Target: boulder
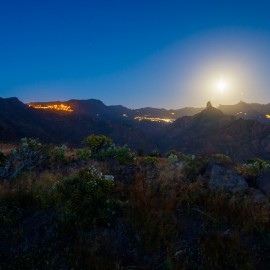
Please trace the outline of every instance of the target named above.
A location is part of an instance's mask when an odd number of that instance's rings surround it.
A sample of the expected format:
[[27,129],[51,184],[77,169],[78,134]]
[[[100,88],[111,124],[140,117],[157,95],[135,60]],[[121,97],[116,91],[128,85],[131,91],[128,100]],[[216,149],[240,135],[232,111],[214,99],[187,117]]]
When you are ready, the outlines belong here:
[[238,192],[242,192],[248,189],[248,185],[246,181],[240,176],[233,171],[224,167],[218,165],[214,165],[211,172],[210,177],[210,179],[208,183],[209,188],[213,190],[222,190],[228,192],[236,193]]
[[259,189],[268,196],[270,196],[270,172],[266,172],[259,176],[256,180],[256,187]]

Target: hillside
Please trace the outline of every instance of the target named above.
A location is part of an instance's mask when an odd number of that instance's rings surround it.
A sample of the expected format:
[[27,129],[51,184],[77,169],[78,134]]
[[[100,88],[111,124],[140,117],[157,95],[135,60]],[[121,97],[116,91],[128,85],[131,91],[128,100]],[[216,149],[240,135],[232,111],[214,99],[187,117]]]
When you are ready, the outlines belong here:
[[159,143],[160,147],[164,150],[169,148],[186,153],[203,154],[208,154],[223,153],[237,159],[244,159],[248,157],[261,156],[259,157],[270,158],[270,145],[269,141],[270,135],[270,127],[257,121],[238,119],[234,117],[223,114],[222,111],[211,106],[192,117],[184,117],[178,119],[164,130]]
[[[81,145],[81,141],[89,134],[102,134],[110,137],[118,144],[129,144],[133,149],[144,148],[147,152],[157,148],[164,153],[172,148],[185,153],[204,154],[224,153],[235,159],[244,159],[256,156],[264,158],[270,158],[269,150],[270,126],[255,119],[245,119],[235,113],[239,109],[248,111],[248,115],[256,115],[255,107],[263,108],[266,113],[267,106],[242,103],[237,106],[220,106],[226,111],[231,112],[231,115],[224,114],[222,111],[211,106],[194,115],[192,114],[201,109],[186,108],[175,111],[171,110],[147,108],[133,110],[120,106],[107,106],[99,100],[71,100],[66,102],[34,103],[26,105],[15,98],[0,99],[0,140],[4,142],[14,142],[23,137],[37,137],[46,142],[72,145],[76,146]],[[38,105],[44,108],[52,107],[57,109],[41,109],[33,108]],[[193,115],[177,118],[180,114]]]
[[234,105],[220,105],[219,108],[222,112],[226,114],[235,116],[239,118],[257,120],[263,123],[269,124],[270,123],[270,119],[266,116],[270,114],[270,104],[247,103],[242,101],[240,101],[240,102]]
[[184,116],[190,116],[200,112],[202,108],[187,107],[175,110],[171,110],[147,107],[138,109],[130,109],[125,107],[121,105],[116,105],[106,106],[102,101],[94,99],[82,100],[74,100],[76,99],[62,102],[58,101],[48,102],[32,102],[27,104],[33,107],[38,106],[50,106],[56,104],[62,104],[66,106],[70,106],[73,110],[73,113],[76,114],[87,115],[96,118],[108,120],[114,120],[133,121],[135,117],[161,118],[168,119],[175,119]]
[[96,119],[88,115],[60,112],[56,113],[52,111],[37,110],[26,105],[21,102],[16,98],[1,99],[0,100],[0,140],[3,142],[12,142],[20,140],[23,137],[37,137],[46,142],[55,143],[65,143],[73,145],[80,145],[83,139],[90,134],[103,134],[112,138],[118,144],[123,144],[127,143],[132,147],[143,147],[147,149],[154,146],[152,143],[142,131],[130,125],[121,123]]
[[[85,157],[80,149],[69,148],[43,144],[36,140],[28,139],[0,156],[0,269],[63,269],[128,270],[132,269],[173,270],[207,269],[211,270],[270,269],[270,247],[269,243],[270,211],[269,161],[258,160],[247,163],[235,163],[223,156],[198,156],[175,153],[166,158],[136,156],[128,147],[115,147],[112,141],[103,144],[102,140],[92,140],[84,149]],[[219,111],[208,111],[199,117],[220,117]]]

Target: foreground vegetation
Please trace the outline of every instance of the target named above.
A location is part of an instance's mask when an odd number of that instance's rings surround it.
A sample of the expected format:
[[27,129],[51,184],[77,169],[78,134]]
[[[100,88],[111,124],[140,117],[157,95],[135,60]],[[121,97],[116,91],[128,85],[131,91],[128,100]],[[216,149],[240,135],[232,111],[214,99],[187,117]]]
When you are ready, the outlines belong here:
[[[269,162],[257,159],[248,161],[243,164],[234,164],[227,156],[220,154],[214,156],[200,157],[192,155],[185,155],[172,150],[163,157],[156,150],[148,155],[143,155],[141,149],[136,156],[127,146],[116,146],[108,137],[91,135],[84,142],[86,147],[79,149],[70,149],[65,146],[43,145],[36,139],[23,139],[21,144],[15,147],[2,145],[0,156],[0,268],[7,269],[270,269],[270,210],[269,197],[256,188],[256,178],[269,170]],[[245,189],[234,191],[216,188],[211,188],[210,181],[215,166],[238,174],[249,184]]]

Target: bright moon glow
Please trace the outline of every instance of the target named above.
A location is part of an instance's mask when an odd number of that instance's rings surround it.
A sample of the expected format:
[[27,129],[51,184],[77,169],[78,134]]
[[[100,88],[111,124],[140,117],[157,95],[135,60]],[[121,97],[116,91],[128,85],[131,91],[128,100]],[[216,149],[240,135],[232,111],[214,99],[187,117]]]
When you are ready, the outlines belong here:
[[223,78],[220,78],[218,82],[217,83],[217,90],[221,93],[223,93],[225,91],[226,87],[226,83]]

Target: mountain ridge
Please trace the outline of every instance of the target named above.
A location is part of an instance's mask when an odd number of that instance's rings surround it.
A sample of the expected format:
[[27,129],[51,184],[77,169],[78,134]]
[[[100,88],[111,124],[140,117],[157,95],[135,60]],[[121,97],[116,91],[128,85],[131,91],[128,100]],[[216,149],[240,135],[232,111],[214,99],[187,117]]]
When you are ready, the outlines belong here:
[[[198,108],[189,106],[178,109],[171,109],[148,107],[141,108],[135,109],[130,109],[124,106],[120,105],[106,105],[101,101],[97,99],[88,99],[86,100],[72,99],[67,101],[34,102],[26,103],[27,105],[44,104],[52,104],[59,103],[74,106],[75,110],[73,111],[76,113],[82,113],[89,114],[91,110],[89,112],[89,107],[90,105],[97,110],[100,110],[101,113],[104,113],[107,118],[109,113],[115,119],[123,116],[123,114],[127,114],[129,117],[133,118],[137,116],[162,117],[171,118],[176,119],[183,116],[191,116],[197,114],[205,108]],[[247,103],[243,101],[239,101],[241,102],[231,105],[223,105],[221,104],[216,108],[221,110],[223,113],[245,119],[250,119],[257,120],[264,123],[270,123],[270,120],[266,116],[267,114],[270,115],[270,103],[265,104],[255,103]],[[96,110],[91,114],[92,118],[96,116]],[[78,103],[81,107],[85,106],[85,109],[78,109]]]
[[256,120],[238,118],[224,114],[221,110],[211,107],[207,107],[205,110],[191,117],[185,117],[177,119],[174,123],[167,127],[165,129],[161,137],[162,139],[159,145],[162,150],[166,142],[167,147],[186,153],[190,152],[195,154],[208,155],[219,153],[225,154],[235,159],[244,159],[248,157],[252,158],[258,156],[269,159],[270,157],[270,126],[262,123]]
[[[25,104],[15,98],[4,99],[0,98],[0,140],[4,142],[12,142],[24,137],[38,137],[46,142],[55,143],[65,143],[78,146],[84,138],[90,134],[103,134],[110,137],[118,144],[128,144],[134,149],[143,148],[149,151],[157,147],[164,153],[172,148],[185,153],[202,154],[224,153],[235,159],[243,159],[255,156],[270,158],[270,126],[255,119],[245,119],[236,115],[228,115],[213,106],[208,106],[203,110],[192,115],[179,117],[173,123],[154,120],[160,117],[177,116],[172,114],[173,110],[146,108],[139,110],[132,110],[120,105],[107,106],[99,100],[73,100],[64,103],[60,101],[58,103],[67,106],[73,106],[74,111],[57,111],[32,108],[37,103]],[[137,120],[132,116],[142,113],[142,119]],[[42,103],[41,105],[54,104],[53,103]],[[248,107],[245,103],[239,105]],[[234,111],[239,108],[233,107]],[[161,114],[165,111],[166,115]]]
[[45,142],[56,143],[68,143],[76,146],[81,145],[81,141],[88,135],[93,133],[106,135],[112,137],[116,143],[121,144],[127,143],[133,147],[137,146],[147,148],[153,146],[152,142],[146,137],[144,133],[135,127],[125,124],[97,119],[91,117],[86,115],[78,115],[70,113],[57,113],[50,111],[38,110],[28,106],[18,100],[12,99],[0,99],[0,140],[3,142],[13,142],[18,140],[23,137],[38,137]]

